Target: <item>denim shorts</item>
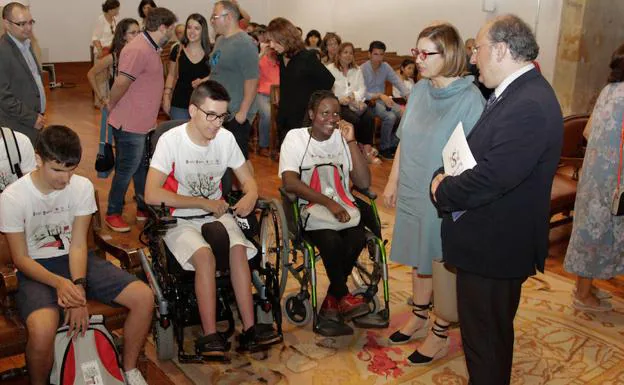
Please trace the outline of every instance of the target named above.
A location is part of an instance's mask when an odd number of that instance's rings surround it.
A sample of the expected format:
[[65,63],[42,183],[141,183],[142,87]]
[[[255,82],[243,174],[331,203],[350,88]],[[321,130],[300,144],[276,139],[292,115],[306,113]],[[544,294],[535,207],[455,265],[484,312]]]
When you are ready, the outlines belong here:
[[[119,268],[102,258],[89,254],[87,261],[87,298],[96,300],[105,304],[115,306],[114,299],[131,283],[138,279],[135,276]],[[15,297],[20,317],[24,322],[32,312],[44,308],[54,308],[61,309],[57,302],[57,294],[56,289],[43,283],[31,279],[18,271],[18,290]],[[71,279],[69,268],[69,255],[65,255],[57,257],[34,260],[52,273]]]

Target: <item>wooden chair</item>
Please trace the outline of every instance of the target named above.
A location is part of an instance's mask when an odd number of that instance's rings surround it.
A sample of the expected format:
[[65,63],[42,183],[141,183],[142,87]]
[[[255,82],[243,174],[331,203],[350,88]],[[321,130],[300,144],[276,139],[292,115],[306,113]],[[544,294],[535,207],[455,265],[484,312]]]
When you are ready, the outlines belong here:
[[551,193],[550,211],[551,217],[559,215],[557,219],[551,221],[550,226],[551,228],[571,222],[573,219],[572,214],[574,207],[576,196],[577,185],[583,161],[586,141],[582,134],[589,119],[589,115],[584,114],[582,115],[574,115],[564,118],[564,125],[563,142],[560,163],[554,178]]
[[[0,359],[24,353],[27,336],[26,330],[18,315],[14,298],[14,294],[17,290],[17,271],[11,260],[8,244],[5,235],[0,233]],[[122,268],[131,271],[141,269],[137,250],[129,250],[112,244],[109,236],[103,235],[98,202],[98,211],[94,213],[89,232],[89,248],[99,256],[105,258],[105,253],[109,254],[119,261]],[[110,331],[122,328],[127,315],[127,309],[122,307],[111,307],[95,301],[90,300],[88,304],[89,314],[103,314],[106,326]],[[11,371],[24,374],[26,370],[15,369]],[[96,204],[98,196],[96,191]],[[0,378],[4,378],[1,372]]]

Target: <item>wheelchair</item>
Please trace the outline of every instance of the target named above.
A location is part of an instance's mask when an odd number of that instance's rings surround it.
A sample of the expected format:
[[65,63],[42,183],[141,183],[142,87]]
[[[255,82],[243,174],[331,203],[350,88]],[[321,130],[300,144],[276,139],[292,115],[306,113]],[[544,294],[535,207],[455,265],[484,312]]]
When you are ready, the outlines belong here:
[[[263,264],[274,267],[279,279],[279,296],[283,303],[283,313],[288,321],[294,325],[303,326],[312,321],[314,331],[319,333],[316,264],[320,255],[311,241],[306,237],[301,219],[297,197],[280,188],[281,201],[276,199],[270,201],[270,209],[261,220],[260,236],[263,260]],[[363,297],[369,305],[370,311],[367,315],[353,319],[354,326],[361,328],[387,328],[389,324],[389,294],[387,256],[385,247],[387,243],[382,237],[380,220],[375,202],[376,194],[371,191],[354,188],[356,204],[360,210],[366,234],[366,245],[363,252],[359,257],[351,274],[355,289],[351,294]],[[285,295],[289,274],[295,279],[299,287],[297,292]],[[382,287],[383,307],[378,297],[380,283]]]
[[[171,360],[176,354],[175,346],[177,343],[177,358],[182,363],[198,363],[214,359],[197,353],[187,353],[184,348],[184,328],[201,324],[194,287],[194,272],[184,270],[166,246],[163,236],[168,229],[176,225],[177,219],[169,215],[169,209],[162,204],[161,207],[148,207],[149,216],[140,238],[149,251],[149,257],[142,249],[140,257],[146,279],[155,293],[155,314],[152,332],[157,354],[158,360]],[[249,260],[252,282],[255,289],[253,296],[255,325],[275,325],[279,339],[272,344],[282,343],[283,339],[278,281],[274,268],[270,265],[262,264],[258,217],[266,216],[265,212],[269,210],[269,203],[258,199],[255,210],[246,218],[235,217],[244,234],[256,247],[258,254]],[[229,277],[229,241],[222,242],[223,236],[228,237],[225,229],[218,221],[203,225],[202,234],[212,247],[216,260],[216,291],[217,301],[216,316],[219,333],[229,339],[234,333],[236,324],[231,305],[235,300]],[[184,123],[184,121],[169,121],[161,124],[147,135],[146,155],[152,155],[158,139],[165,131]],[[237,200],[237,195],[225,189],[231,185],[231,178],[224,178],[223,183],[224,189],[223,194],[232,206]],[[222,359],[228,361],[229,357]]]

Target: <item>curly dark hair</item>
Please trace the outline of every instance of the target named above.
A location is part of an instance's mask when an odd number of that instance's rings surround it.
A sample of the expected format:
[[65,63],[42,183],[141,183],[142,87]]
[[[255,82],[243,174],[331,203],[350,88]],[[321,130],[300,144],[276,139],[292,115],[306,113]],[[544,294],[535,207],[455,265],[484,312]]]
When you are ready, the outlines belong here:
[[310,98],[303,121],[303,125],[307,126],[311,124],[311,120],[309,114],[310,111],[316,112],[320,103],[326,99],[333,99],[339,101],[335,94],[330,90],[318,90],[313,92]]
[[132,18],[124,18],[117,24],[113,40],[111,47],[111,52],[117,55],[117,59],[122,49],[127,43],[125,40],[125,36],[130,26],[135,25],[138,27],[139,25],[138,21]]
[[117,0],[106,0],[102,5],[102,11],[105,13],[111,10],[116,9],[120,7],[120,2]]
[[296,27],[288,20],[279,16],[278,18],[272,19],[267,28],[267,33],[271,39],[284,47],[284,56],[291,58],[301,51],[305,49],[304,43]]

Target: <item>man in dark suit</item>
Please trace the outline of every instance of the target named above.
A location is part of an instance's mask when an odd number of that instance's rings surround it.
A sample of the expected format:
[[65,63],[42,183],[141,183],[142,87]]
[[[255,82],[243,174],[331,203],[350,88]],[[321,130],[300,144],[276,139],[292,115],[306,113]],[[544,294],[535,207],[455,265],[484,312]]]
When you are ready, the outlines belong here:
[[6,5],[2,11],[3,23],[6,33],[0,37],[0,124],[11,128],[26,135],[34,142],[39,131],[45,124],[44,112],[46,103],[43,83],[39,65],[30,43],[34,21],[28,8],[20,3],[14,2]]
[[562,142],[563,122],[561,110],[553,89],[534,67],[532,61],[538,56],[539,48],[529,26],[516,16],[508,15],[493,19],[481,29],[477,37],[471,60],[480,70],[480,80],[487,88],[495,88],[481,117],[468,137],[468,143],[477,163],[475,167],[457,176],[447,176],[440,171],[434,176],[431,186],[432,197],[443,216],[442,235],[444,260],[458,268],[457,281],[458,309],[462,338],[471,385],[502,385],[510,383],[514,338],[513,322],[519,303],[522,283],[537,270],[543,271],[548,250],[549,206],[552,181],[559,159]]

